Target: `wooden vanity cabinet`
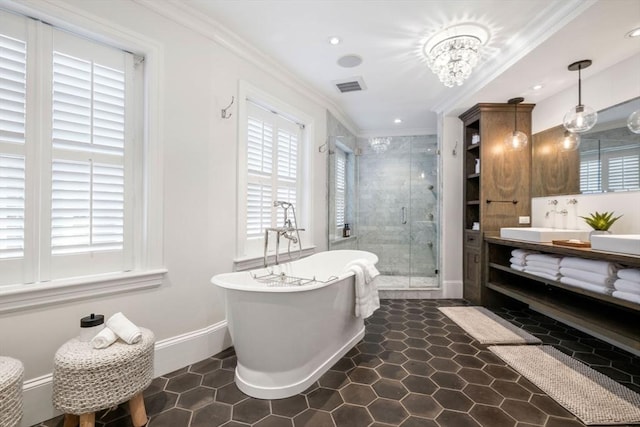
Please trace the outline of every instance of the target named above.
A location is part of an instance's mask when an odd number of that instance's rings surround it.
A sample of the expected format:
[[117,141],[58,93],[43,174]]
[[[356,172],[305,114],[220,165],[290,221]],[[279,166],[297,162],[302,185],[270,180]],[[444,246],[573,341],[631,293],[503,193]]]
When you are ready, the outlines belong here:
[[[498,230],[502,227],[517,226],[519,216],[530,216],[531,206],[530,186],[531,142],[522,151],[508,151],[504,143],[505,138],[513,132],[515,117],[517,130],[525,133],[531,141],[531,114],[534,104],[518,104],[516,114],[513,104],[479,103],[458,117],[463,121],[464,132],[463,158],[463,226],[464,230],[463,251],[463,297],[474,304],[486,304],[482,283],[484,252],[482,242],[483,233]],[[477,230],[473,229],[474,222],[478,224]]]
[[640,355],[640,304],[569,285],[510,268],[511,250],[518,248],[552,254],[613,262],[631,268],[640,268],[640,256],[609,253],[588,249],[564,247],[547,243],[536,243],[505,239],[495,236],[485,235],[486,255],[485,291],[488,300],[496,303],[502,299],[501,304],[508,303],[504,298],[520,301],[534,310],[609,342],[634,354]]

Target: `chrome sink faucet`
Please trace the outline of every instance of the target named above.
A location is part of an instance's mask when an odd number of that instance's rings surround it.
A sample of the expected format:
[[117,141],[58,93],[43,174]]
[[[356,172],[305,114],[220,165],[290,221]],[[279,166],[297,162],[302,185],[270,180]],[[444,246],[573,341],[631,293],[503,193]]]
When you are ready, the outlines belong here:
[[[264,247],[264,252],[263,261],[264,267],[268,267],[268,256],[267,258],[269,235],[270,232],[276,232],[275,266],[279,264],[279,252],[280,238],[283,237],[289,240],[288,249],[289,258],[291,259],[291,244],[298,244],[298,254],[297,258],[300,258],[302,249],[299,231],[304,231],[304,229],[293,227],[297,222],[294,204],[284,201],[273,201],[273,207],[282,207],[284,210],[284,225],[281,227],[271,227],[265,228]],[[288,210],[292,209],[293,223],[288,215]]]

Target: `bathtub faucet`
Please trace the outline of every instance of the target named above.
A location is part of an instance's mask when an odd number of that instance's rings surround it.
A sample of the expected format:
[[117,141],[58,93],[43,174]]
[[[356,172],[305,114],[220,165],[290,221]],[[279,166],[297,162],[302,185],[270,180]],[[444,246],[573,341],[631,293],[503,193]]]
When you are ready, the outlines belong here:
[[[264,267],[268,266],[267,258],[269,234],[271,232],[276,232],[276,238],[275,265],[279,265],[279,250],[280,238],[283,237],[289,240],[288,249],[289,259],[291,259],[291,244],[298,244],[299,246],[297,258],[300,258],[302,249],[299,232],[305,230],[300,228],[295,227],[294,224],[297,224],[295,209],[292,203],[281,201],[273,201],[273,207],[282,207],[284,210],[284,225],[281,227],[271,227],[265,228],[264,247],[264,255],[263,259]],[[288,210],[292,209],[293,223],[288,215]]]

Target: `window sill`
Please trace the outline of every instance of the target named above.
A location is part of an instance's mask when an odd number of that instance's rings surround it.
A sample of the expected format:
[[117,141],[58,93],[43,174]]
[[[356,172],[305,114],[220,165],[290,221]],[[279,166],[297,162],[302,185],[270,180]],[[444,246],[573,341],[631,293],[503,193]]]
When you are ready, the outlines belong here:
[[349,237],[335,237],[330,243],[334,244],[338,244],[344,242],[355,240],[357,240],[357,236],[353,235]]
[[4,313],[28,308],[115,294],[156,287],[161,285],[167,269],[161,268],[151,270],[89,276],[29,284],[25,284],[0,287],[0,313]]
[[[259,257],[250,257],[238,258],[234,260],[234,271],[244,271],[264,267],[264,262],[263,255]],[[295,260],[297,259],[297,251],[292,251],[292,257],[290,259],[286,250],[284,252],[279,254],[279,263],[283,263]],[[315,252],[315,246],[311,246],[303,248],[301,257],[309,256]],[[269,252],[267,259],[268,265],[270,266],[275,264],[275,253]]]

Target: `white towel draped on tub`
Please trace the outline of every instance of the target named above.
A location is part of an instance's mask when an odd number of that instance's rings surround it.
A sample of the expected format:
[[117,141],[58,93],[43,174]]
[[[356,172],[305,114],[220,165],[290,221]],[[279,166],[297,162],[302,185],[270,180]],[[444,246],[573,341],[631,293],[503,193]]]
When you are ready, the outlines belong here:
[[114,332],[119,337],[128,344],[134,344],[140,341],[142,334],[139,328],[122,314],[120,311],[109,318],[106,322],[106,326]]
[[355,277],[355,315],[358,317],[366,318],[372,315],[380,306],[379,296],[377,286],[372,280],[380,274],[373,263],[365,259],[359,259],[351,262],[346,266],[346,270],[354,273]]

